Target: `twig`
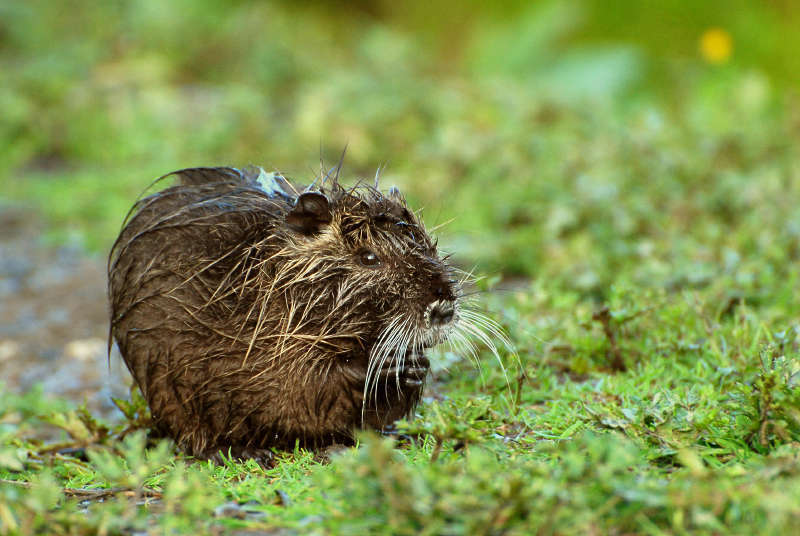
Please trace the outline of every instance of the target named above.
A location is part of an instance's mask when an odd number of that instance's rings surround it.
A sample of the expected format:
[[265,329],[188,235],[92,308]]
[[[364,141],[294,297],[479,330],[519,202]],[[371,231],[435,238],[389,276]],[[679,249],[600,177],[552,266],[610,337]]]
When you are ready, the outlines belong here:
[[[67,496],[77,498],[84,500],[97,500],[109,497],[118,494],[122,494],[128,497],[151,498],[162,499],[162,493],[154,490],[147,489],[143,489],[138,492],[130,488],[120,487],[115,488],[97,489],[67,488],[62,488],[62,493]],[[4,479],[0,479],[0,484],[5,484],[14,485],[25,488],[30,488],[32,483]]]
[[605,306],[592,314],[592,320],[596,321],[601,323],[605,335],[609,342],[608,356],[611,362],[611,366],[613,370],[621,372],[626,370],[626,366],[621,352],[617,343],[616,335],[611,325],[611,316],[609,306]]
[[431,455],[430,461],[431,463],[435,462],[438,458],[441,452],[443,445],[444,441],[441,437],[436,437],[433,451]]

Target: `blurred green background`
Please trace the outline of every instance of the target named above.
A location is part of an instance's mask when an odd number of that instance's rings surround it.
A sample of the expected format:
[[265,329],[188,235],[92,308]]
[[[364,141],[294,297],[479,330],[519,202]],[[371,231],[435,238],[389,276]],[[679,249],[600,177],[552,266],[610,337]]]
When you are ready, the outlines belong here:
[[552,2],[276,2],[219,1],[55,2],[2,2],[0,14],[0,199],[29,206],[48,221],[47,241],[76,242],[101,255],[106,252],[133,200],[154,177],[185,166],[259,164],[307,182],[319,172],[319,156],[332,163],[347,144],[346,176],[368,178],[385,162],[384,186],[400,185],[431,226],[451,220],[439,233],[462,265],[508,277],[534,278],[592,299],[605,297],[610,285],[622,281],[671,289],[717,281],[755,299],[767,288],[787,290],[797,279],[791,267],[800,254],[799,165],[800,5],[790,0],[637,1],[633,0]]

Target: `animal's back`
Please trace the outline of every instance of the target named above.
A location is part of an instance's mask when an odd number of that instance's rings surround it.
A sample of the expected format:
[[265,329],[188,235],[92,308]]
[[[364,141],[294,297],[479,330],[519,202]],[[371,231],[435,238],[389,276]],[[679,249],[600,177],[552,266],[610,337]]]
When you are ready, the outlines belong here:
[[[290,207],[295,197],[283,180],[271,177],[266,188],[258,182],[260,169],[242,171],[230,168],[199,168],[176,172],[178,184],[139,201],[133,209],[126,226],[113,248],[110,260],[109,290],[112,312],[112,335],[117,341],[121,353],[153,411],[156,427],[164,434],[176,438],[190,453],[201,454],[218,441],[207,432],[228,430],[247,417],[234,410],[225,394],[226,389],[237,390],[247,381],[237,350],[242,341],[228,341],[229,348],[220,348],[215,327],[220,321],[241,319],[247,296],[234,294],[225,279],[232,271],[246,269],[248,248],[266,236]],[[213,390],[208,388],[209,378],[214,380]],[[235,431],[228,439],[238,441]],[[241,431],[248,432],[248,427],[240,425]]]

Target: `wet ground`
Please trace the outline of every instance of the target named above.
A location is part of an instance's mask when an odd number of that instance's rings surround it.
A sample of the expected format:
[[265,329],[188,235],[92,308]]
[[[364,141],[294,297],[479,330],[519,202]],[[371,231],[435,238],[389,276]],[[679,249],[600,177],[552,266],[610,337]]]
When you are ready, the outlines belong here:
[[66,246],[58,247],[46,245],[42,239],[42,223],[26,209],[0,204],[0,380],[10,391],[23,392],[40,383],[46,393],[67,398],[79,403],[85,399],[92,410],[110,418],[117,413],[110,396],[128,397],[129,374],[115,350],[108,360],[107,343],[108,329],[105,262],[102,258],[89,256],[79,248]]

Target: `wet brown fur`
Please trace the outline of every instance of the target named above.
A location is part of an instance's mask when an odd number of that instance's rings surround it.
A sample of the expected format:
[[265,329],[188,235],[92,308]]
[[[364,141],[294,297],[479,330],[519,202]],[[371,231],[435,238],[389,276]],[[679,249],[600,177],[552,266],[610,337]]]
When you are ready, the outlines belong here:
[[[335,179],[309,190],[294,187],[282,177],[255,169],[199,168],[175,172],[178,184],[137,201],[109,256],[109,294],[111,305],[111,334],[150,407],[156,429],[193,456],[213,457],[219,450],[246,453],[274,447],[320,447],[336,443],[350,443],[357,428],[381,429],[411,412],[421,396],[421,381],[403,381],[408,371],[424,378],[428,363],[421,352],[447,337],[446,328],[431,329],[429,319],[431,304],[447,303],[457,307],[459,286],[424,227],[395,189],[384,196],[375,185],[343,189]],[[399,342],[407,347],[402,357],[389,347],[376,355],[376,345]],[[381,260],[378,266],[364,265],[363,258],[371,251]],[[403,328],[405,339],[387,332]]]

